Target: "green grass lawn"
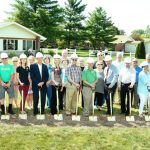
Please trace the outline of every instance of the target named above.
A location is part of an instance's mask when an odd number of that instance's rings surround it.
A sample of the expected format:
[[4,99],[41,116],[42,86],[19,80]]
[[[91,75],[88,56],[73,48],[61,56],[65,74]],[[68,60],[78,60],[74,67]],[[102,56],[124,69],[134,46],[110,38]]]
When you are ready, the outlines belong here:
[[29,126],[25,127],[21,126],[11,126],[13,125],[7,126],[2,126],[1,124],[0,129],[0,149],[3,150],[59,150],[133,150],[141,150],[141,149],[145,150],[150,148],[150,129],[146,128],[92,128],[88,128],[79,127],[81,128],[67,127],[63,127],[55,128],[57,127],[39,126]]

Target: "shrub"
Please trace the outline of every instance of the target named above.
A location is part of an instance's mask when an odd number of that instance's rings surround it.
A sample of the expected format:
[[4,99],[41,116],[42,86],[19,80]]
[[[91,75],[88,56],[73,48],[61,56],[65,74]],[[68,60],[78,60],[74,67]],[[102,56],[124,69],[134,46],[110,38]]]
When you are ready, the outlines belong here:
[[141,59],[145,59],[145,47],[144,42],[140,42],[142,43],[139,43],[136,49],[135,57]]
[[17,56],[16,52],[10,52],[8,55],[9,58],[11,58],[15,56]]
[[54,56],[55,55],[55,51],[53,50],[49,50],[49,53],[48,51],[49,55]]

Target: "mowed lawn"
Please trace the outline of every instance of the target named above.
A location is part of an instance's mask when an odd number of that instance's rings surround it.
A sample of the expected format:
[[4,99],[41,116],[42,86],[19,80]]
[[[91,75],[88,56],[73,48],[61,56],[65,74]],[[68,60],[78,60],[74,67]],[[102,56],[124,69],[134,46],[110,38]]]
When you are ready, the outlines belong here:
[[0,125],[0,150],[56,150],[110,150],[146,150],[150,149],[150,129],[146,128],[103,128],[105,127],[100,128],[78,127],[80,128],[68,127],[59,127],[37,126],[24,126]]

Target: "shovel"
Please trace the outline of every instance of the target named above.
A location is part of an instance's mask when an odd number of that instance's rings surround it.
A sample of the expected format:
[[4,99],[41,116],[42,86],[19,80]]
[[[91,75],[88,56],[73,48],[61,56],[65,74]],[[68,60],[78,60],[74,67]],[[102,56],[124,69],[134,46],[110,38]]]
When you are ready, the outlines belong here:
[[72,121],[80,121],[80,115],[78,115],[78,105],[80,93],[80,91],[78,91],[78,94],[76,106],[76,115],[72,115]]
[[131,89],[129,89],[129,116],[126,116],[126,121],[131,122],[135,121],[134,116],[131,116]]
[[22,104],[21,110],[22,108],[21,114],[19,114],[19,118],[25,120],[27,120],[27,114],[24,112],[23,107],[24,98],[23,94],[24,94],[22,89],[21,93],[22,97],[22,101],[21,106]]
[[[147,113],[149,113],[149,104],[150,92],[150,86],[146,87],[148,88],[149,94],[147,102]],[[148,115],[145,116],[145,121],[150,121],[150,116]]]
[[7,115],[6,104],[7,106],[6,102],[7,98],[6,97],[6,90],[5,93],[5,98],[4,102],[5,108],[5,114],[3,115],[1,115],[1,120],[9,120],[10,119],[10,115],[8,113]]
[[63,120],[63,115],[61,114],[59,114],[59,102],[58,91],[58,87],[56,87],[56,91],[57,99],[57,114],[54,114],[54,119],[57,120]]
[[113,92],[109,91],[110,103],[110,116],[108,117],[107,118],[108,121],[116,121],[116,120],[115,116],[112,116],[112,93]]
[[89,121],[96,122],[98,121],[97,116],[94,116],[94,96],[95,92],[93,90],[92,97],[92,116],[89,116]]
[[41,114],[41,88],[39,88],[39,100],[40,110],[40,114],[36,115],[37,120],[44,120],[45,118],[45,114]]

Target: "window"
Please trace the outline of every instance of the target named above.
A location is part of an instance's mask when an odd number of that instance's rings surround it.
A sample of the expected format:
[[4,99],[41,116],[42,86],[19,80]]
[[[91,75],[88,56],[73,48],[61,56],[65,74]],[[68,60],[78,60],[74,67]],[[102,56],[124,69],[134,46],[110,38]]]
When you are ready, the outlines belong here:
[[31,48],[34,48],[33,41],[31,40],[23,40],[23,50],[27,50]]
[[18,50],[18,40],[6,39],[7,40],[3,40],[3,50]]

